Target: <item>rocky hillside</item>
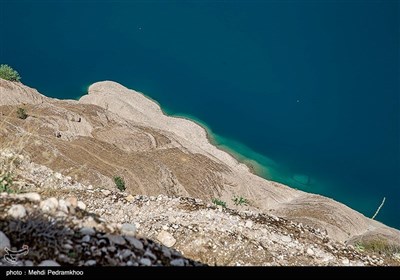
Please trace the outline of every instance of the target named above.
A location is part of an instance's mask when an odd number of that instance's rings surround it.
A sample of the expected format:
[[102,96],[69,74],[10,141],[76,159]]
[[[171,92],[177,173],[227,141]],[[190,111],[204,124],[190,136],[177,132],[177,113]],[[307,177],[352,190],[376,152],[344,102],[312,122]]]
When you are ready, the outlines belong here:
[[[380,248],[397,248],[400,244],[400,232],[368,218],[344,205],[324,197],[295,190],[281,184],[265,180],[251,173],[248,167],[209,143],[205,130],[196,124],[187,120],[165,116],[158,105],[141,94],[113,82],[98,82],[89,88],[89,94],[82,97],[79,101],[51,99],[24,85],[0,80],[0,152],[13,154],[14,161],[3,165],[2,175],[9,173],[24,180],[13,184],[20,192],[39,192],[42,198],[56,197],[58,201],[72,196],[86,204],[88,211],[111,223],[135,223],[139,235],[156,240],[164,234],[176,242],[172,245],[187,257],[209,264],[334,264],[347,263],[346,258],[350,264],[373,263],[365,259],[339,253],[344,244],[355,244],[362,249],[378,242]],[[126,183],[126,189],[124,193],[117,192],[113,180],[114,175],[122,177]],[[227,204],[227,209],[210,206],[213,197]],[[333,250],[325,248],[324,241],[319,245],[319,239],[341,245]],[[26,119],[19,117],[16,111],[22,107],[28,115]],[[233,198],[243,198],[247,203],[243,205],[233,202]],[[214,238],[200,238],[203,232]],[[383,250],[377,252],[389,251],[394,256],[397,250]],[[236,261],[238,255],[243,256],[243,260]],[[29,172],[22,171],[25,163]],[[274,249],[271,244],[280,244]],[[219,239],[221,244],[213,244]]]
[[[17,251],[24,245],[29,245],[29,254],[19,257],[17,265],[126,265],[131,266],[168,265],[177,266],[206,264],[211,265],[386,265],[400,264],[397,259],[400,255],[385,253],[373,255],[351,246],[332,240],[323,229],[314,228],[264,213],[246,210],[235,210],[208,204],[199,199],[181,197],[130,195],[126,192],[114,191],[91,186],[86,186],[36,163],[9,150],[0,153],[1,166],[12,166],[14,177],[12,187],[0,195],[0,237],[0,251],[7,247]],[[10,265],[3,258],[0,263]]]

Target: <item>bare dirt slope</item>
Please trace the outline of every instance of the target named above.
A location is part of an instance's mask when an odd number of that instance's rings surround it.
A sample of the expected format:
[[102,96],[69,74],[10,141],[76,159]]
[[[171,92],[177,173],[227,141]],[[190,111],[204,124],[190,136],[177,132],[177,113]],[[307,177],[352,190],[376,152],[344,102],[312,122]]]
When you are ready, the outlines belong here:
[[[210,144],[207,139],[205,130],[196,124],[187,120],[165,116],[157,104],[136,91],[130,90],[117,83],[107,81],[93,84],[89,89],[89,94],[82,97],[79,101],[51,99],[40,95],[37,91],[19,83],[13,83],[0,79],[0,149],[11,148],[19,150],[30,157],[32,161],[39,163],[85,184],[108,189],[115,188],[111,178],[116,175],[124,177],[128,192],[132,194],[183,196],[198,198],[209,202],[214,196],[226,202],[230,208],[235,208],[232,202],[233,196],[242,196],[250,201],[249,210],[269,213],[326,231],[332,239],[340,241],[353,240],[362,236],[382,236],[392,242],[400,244],[400,232],[370,219],[342,204],[321,196],[295,190],[281,184],[265,180],[251,173],[248,167],[236,161],[233,157]],[[16,111],[18,107],[24,108],[29,116],[24,120],[17,117]]]

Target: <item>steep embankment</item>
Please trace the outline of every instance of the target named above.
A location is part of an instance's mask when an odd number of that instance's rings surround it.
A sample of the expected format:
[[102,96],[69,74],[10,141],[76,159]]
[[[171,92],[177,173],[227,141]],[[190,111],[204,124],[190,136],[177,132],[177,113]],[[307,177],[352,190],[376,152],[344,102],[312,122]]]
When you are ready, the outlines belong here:
[[[82,97],[79,101],[69,100],[58,100],[44,97],[34,90],[21,84],[0,80],[0,147],[18,149],[37,163],[42,164],[75,180],[98,187],[113,189],[112,177],[116,175],[123,176],[127,184],[127,191],[132,194],[183,196],[198,198],[208,202],[215,196],[226,202],[229,207],[237,208],[232,201],[233,196],[242,196],[251,203],[246,209],[256,212],[267,212],[283,218],[326,231],[333,240],[343,241],[379,236],[400,245],[400,232],[370,219],[342,204],[321,196],[302,192],[277,183],[265,180],[249,172],[248,168],[223,151],[219,150],[208,142],[205,130],[196,124],[187,120],[165,116],[158,105],[141,94],[113,82],[102,82],[92,85],[89,89],[89,94]],[[30,116],[24,120],[17,118],[15,112],[18,107],[24,107]]]
[[[304,225],[271,215],[245,210],[234,210],[211,205],[199,199],[181,197],[130,195],[126,192],[114,191],[91,186],[86,186],[36,163],[7,149],[0,153],[0,166],[9,168],[14,175],[13,189],[26,192],[22,194],[13,194],[1,193],[0,201],[0,257],[4,247],[19,249],[24,245],[28,245],[29,253],[18,256],[17,264],[22,265],[55,264],[64,265],[127,265],[131,266],[144,265],[199,265],[203,264],[218,265],[377,265],[400,264],[396,259],[396,255],[386,252],[376,257],[331,239],[324,230]],[[7,260],[0,258],[0,264],[10,265]]]

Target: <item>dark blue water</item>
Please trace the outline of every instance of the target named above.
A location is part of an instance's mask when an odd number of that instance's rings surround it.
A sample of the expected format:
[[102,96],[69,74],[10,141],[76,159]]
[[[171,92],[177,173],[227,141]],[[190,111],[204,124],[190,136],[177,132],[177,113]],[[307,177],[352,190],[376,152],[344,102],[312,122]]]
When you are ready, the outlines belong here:
[[259,174],[298,188],[332,197],[371,217],[384,196],[387,201],[376,219],[400,229],[400,213],[399,64],[399,1],[191,1],[11,1],[0,0],[0,63],[8,63],[20,72],[24,83],[36,88],[46,95],[61,98],[75,98],[82,95],[91,83],[100,80],[114,80],[145,93],[156,100],[171,113],[193,116],[205,123],[215,134],[215,139],[219,144],[260,163],[263,167]]

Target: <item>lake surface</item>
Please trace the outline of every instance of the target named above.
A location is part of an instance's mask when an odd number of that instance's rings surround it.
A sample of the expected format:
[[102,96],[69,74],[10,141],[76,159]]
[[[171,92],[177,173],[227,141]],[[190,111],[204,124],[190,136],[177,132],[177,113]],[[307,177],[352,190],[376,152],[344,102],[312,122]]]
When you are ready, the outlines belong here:
[[259,175],[301,189],[334,198],[371,217],[385,196],[386,202],[376,219],[400,229],[400,199],[399,30],[399,1],[82,1],[0,1],[0,63],[7,63],[19,71],[25,84],[36,88],[45,95],[60,98],[76,98],[84,94],[91,83],[102,80],[113,80],[144,93],[159,102],[166,112],[199,120],[212,130],[214,140],[222,147],[231,151],[244,161],[257,162]]

